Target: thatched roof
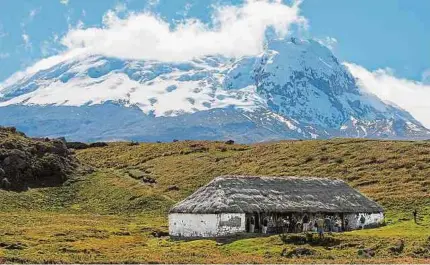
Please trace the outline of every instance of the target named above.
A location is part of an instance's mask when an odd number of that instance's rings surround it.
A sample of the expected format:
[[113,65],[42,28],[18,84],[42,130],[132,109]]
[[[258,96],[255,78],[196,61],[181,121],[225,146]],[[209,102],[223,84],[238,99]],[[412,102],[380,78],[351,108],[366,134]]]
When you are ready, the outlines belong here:
[[354,213],[364,213],[383,212],[382,207],[342,181],[329,179],[301,177],[261,177],[239,176],[223,176],[215,179],[205,186],[199,189],[193,194],[183,201],[174,206],[170,212],[173,213],[247,213],[264,212],[269,213],[295,212]]

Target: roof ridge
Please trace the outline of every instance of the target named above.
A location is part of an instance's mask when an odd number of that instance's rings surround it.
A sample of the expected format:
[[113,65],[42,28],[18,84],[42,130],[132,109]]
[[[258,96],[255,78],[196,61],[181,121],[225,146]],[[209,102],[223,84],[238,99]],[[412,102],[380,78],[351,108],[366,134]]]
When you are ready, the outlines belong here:
[[375,212],[379,212],[383,211],[382,207],[350,186],[347,182],[339,179],[334,179],[318,177],[277,176],[226,175],[217,177],[204,186],[200,188],[190,196],[177,204],[171,209],[171,213],[233,213],[256,212],[350,212],[356,213]]
[[336,181],[345,182],[344,180],[337,178],[322,177],[316,176],[275,176],[259,175],[255,176],[251,175],[223,175],[216,177],[215,180],[228,179],[235,179],[244,178],[242,179],[250,178],[271,179],[279,179],[284,180],[289,179],[310,180],[319,180]]

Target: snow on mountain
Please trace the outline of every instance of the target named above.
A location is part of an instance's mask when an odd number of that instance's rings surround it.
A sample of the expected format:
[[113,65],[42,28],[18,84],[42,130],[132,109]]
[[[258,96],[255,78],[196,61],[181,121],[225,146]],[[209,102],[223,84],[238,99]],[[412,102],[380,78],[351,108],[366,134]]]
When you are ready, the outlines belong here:
[[30,77],[22,79],[17,83],[2,90],[4,101],[0,103],[0,106],[7,106],[16,104],[33,105],[77,106],[102,104],[108,101],[122,102],[125,106],[137,105],[146,115],[151,113],[157,116],[172,116],[215,108],[222,108],[233,105],[246,109],[252,108],[257,98],[253,87],[246,87],[233,93],[226,90],[220,89],[223,78],[223,74],[231,63],[226,59],[209,57],[187,63],[177,64],[170,64],[155,62],[123,61],[116,59],[93,56],[64,63]]
[[358,88],[356,81],[344,66],[338,62],[329,49],[312,40],[301,40],[293,38],[275,40],[268,43],[266,51],[259,56],[234,59],[217,56],[211,56],[180,63],[126,60],[97,56],[77,57],[48,69],[21,78],[17,81],[0,86],[0,115],[4,118],[2,124],[16,126],[32,135],[43,136],[66,136],[75,140],[107,140],[114,139],[169,140],[175,138],[198,139],[221,139],[234,138],[244,142],[294,138],[356,137],[385,138],[422,138],[430,135],[429,131],[405,111],[383,102],[374,95],[367,94]]

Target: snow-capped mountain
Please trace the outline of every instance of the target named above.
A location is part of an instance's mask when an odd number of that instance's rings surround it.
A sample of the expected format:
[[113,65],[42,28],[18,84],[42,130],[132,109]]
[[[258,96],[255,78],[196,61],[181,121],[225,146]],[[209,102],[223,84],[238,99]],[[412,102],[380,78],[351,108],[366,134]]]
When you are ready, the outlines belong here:
[[424,138],[430,136],[430,132],[405,111],[360,90],[354,78],[343,65],[338,62],[329,49],[314,40],[277,39],[268,43],[265,52],[258,56],[233,59],[217,56],[211,56],[180,63],[170,63],[151,61],[124,60],[99,56],[80,56],[58,64],[48,69],[0,85],[0,124],[15,126],[31,135],[38,136],[64,136],[71,140],[87,141],[128,139],[150,141],[180,139],[234,139],[245,142],[298,138],[356,137],[383,138]]

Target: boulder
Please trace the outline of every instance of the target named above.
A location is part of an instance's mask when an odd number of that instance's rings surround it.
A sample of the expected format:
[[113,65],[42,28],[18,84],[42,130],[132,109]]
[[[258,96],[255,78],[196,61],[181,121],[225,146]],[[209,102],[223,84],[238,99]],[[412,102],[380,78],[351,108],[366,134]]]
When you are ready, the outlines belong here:
[[[24,169],[27,165],[26,160],[24,157],[24,155],[18,154],[11,154],[3,160],[3,166],[6,168],[12,168],[12,167],[18,170]],[[17,149],[16,151],[18,151]]]
[[58,155],[63,156],[67,155],[69,152],[69,151],[65,142],[58,140],[52,140],[51,143],[52,143],[51,152]]
[[4,178],[1,180],[0,187],[1,188],[5,190],[10,190],[11,186],[11,185],[10,181],[6,178]]

